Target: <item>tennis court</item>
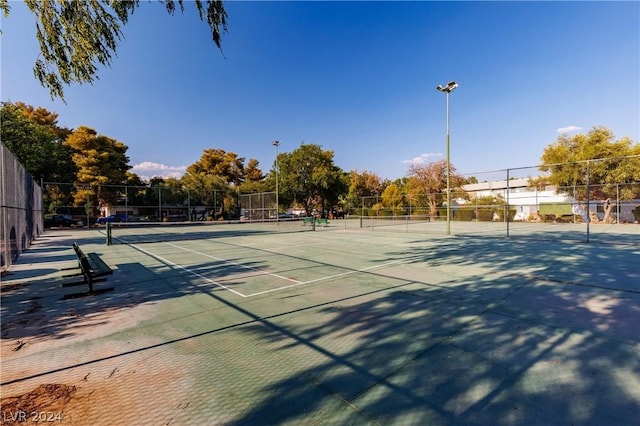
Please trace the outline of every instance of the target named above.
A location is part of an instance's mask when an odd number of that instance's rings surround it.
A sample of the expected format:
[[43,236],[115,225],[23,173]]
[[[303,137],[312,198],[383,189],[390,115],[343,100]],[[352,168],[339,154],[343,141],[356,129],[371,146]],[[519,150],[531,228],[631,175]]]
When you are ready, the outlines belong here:
[[[351,227],[340,220],[314,229],[296,222],[199,226],[112,227],[112,245],[106,246],[104,229],[49,232],[28,251],[2,285],[2,384],[3,414],[6,398],[26,394],[44,384],[67,388],[64,398],[40,398],[36,411],[62,412],[64,424],[188,424],[261,425],[286,424],[505,424],[577,424],[610,425],[630,424],[640,413],[640,249],[637,244],[601,244],[508,238],[479,238]],[[76,240],[86,252],[97,252],[115,271],[107,283],[116,290],[92,297],[63,300],[64,268],[76,265],[71,244]]]

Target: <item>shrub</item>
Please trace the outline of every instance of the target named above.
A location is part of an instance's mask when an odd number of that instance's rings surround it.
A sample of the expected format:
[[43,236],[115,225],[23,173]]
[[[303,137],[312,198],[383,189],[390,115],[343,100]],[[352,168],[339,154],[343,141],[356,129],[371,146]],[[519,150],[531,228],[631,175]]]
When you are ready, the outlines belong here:
[[454,215],[454,220],[459,221],[472,221],[474,217],[474,208],[468,207],[462,207],[460,208],[455,210]]
[[493,221],[494,212],[494,208],[480,207],[481,208],[477,208],[477,220],[480,221]]
[[[502,207],[501,206],[498,210],[499,221],[504,222],[504,215],[505,209]],[[509,209],[509,220],[510,222],[514,221],[514,220],[516,213],[516,209]]]
[[430,217],[429,216],[429,210],[427,209],[420,208],[412,211],[411,218],[413,220],[425,220]]

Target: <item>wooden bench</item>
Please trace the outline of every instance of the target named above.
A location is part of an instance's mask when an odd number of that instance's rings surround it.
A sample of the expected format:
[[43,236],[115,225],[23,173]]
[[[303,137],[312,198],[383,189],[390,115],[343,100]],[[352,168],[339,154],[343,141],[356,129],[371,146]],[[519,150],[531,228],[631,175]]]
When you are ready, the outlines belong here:
[[80,285],[84,284],[88,285],[89,293],[82,293],[64,296],[65,298],[76,297],[84,295],[91,295],[113,290],[113,287],[100,289],[99,291],[94,290],[94,283],[97,282],[106,280],[106,278],[100,278],[113,273],[113,270],[101,259],[97,253],[91,253],[85,254],[76,242],[73,243],[73,248],[78,258],[79,267],[84,278],[82,282],[77,282],[62,284],[65,287]]

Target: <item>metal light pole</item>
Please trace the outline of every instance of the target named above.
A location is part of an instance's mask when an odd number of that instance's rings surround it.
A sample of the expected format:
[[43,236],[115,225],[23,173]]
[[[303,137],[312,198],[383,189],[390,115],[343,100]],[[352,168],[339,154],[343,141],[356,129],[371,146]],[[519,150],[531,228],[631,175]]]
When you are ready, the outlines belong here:
[[280,141],[277,140],[272,143],[275,147],[275,169],[276,191],[276,220],[278,226],[279,224],[279,199],[278,191],[279,193],[278,184],[278,146],[280,145]]
[[437,86],[437,90],[442,92],[446,94],[446,174],[447,196],[447,235],[451,235],[450,228],[450,206],[451,202],[450,195],[450,144],[449,121],[449,94],[459,86],[455,81],[451,81],[444,87],[440,85]]

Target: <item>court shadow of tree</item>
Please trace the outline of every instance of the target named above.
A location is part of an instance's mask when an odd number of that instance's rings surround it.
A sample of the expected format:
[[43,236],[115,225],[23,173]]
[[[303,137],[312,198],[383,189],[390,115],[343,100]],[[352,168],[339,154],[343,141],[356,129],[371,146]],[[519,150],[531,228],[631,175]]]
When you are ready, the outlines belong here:
[[[36,267],[11,274],[11,278],[17,280],[16,284],[2,285],[1,304],[2,323],[1,336],[5,343],[11,341],[24,352],[24,343],[28,340],[29,345],[43,340],[68,338],[81,335],[85,332],[110,323],[113,315],[118,311],[140,305],[154,303],[197,293],[204,293],[225,290],[216,284],[216,280],[244,272],[252,268],[258,270],[264,266],[262,261],[247,261],[235,265],[228,262],[208,260],[192,265],[188,269],[166,262],[160,262],[153,266],[146,266],[126,260],[110,260],[114,273],[106,277],[104,281],[95,283],[94,288],[99,292],[102,287],[114,287],[113,291],[64,301],[65,295],[86,291],[87,284],[64,288],[63,286],[73,283],[81,283],[83,279],[77,266],[77,259],[67,235],[58,234],[53,237],[49,236],[43,237],[36,246],[31,248],[29,262]],[[77,238],[83,247],[92,247],[99,255],[106,251],[103,240],[95,236],[87,238]],[[243,284],[242,280],[230,280],[226,279],[225,288],[232,288]],[[71,266],[62,271],[56,271],[46,267],[51,264]],[[58,272],[54,278],[50,276],[51,272]]]
[[[634,387],[640,375],[640,359],[638,355],[640,306],[634,269],[629,266],[618,271],[598,270],[598,265],[623,266],[629,262],[629,256],[614,249],[594,251],[589,247],[557,247],[534,251],[529,244],[497,240],[492,242],[467,240],[420,249],[419,243],[406,252],[390,252],[388,260],[402,256],[426,268],[424,280],[413,280],[392,288],[340,300],[246,326],[241,330],[262,342],[269,368],[282,370],[280,381],[266,383],[258,399],[264,401],[232,424],[324,423],[338,420],[342,423],[465,424],[622,424],[640,411],[640,400]],[[469,264],[504,273],[492,276],[486,273],[467,274],[454,282],[434,286],[429,283],[429,268]],[[602,285],[589,285],[592,276]],[[560,279],[572,274],[573,281]],[[596,271],[581,276],[579,271]]]
[[[632,382],[640,376],[637,346],[639,341],[637,267],[629,262],[629,253],[585,245],[530,244],[525,242],[465,238],[430,243],[417,239],[406,249],[390,251],[376,260],[380,264],[400,260],[421,272],[405,281],[381,270],[359,272],[343,282],[370,277],[393,283],[364,289],[360,294],[290,311],[286,303],[281,303],[275,316],[261,317],[225,299],[226,306],[247,314],[253,323],[234,327],[234,331],[260,340],[260,354],[250,361],[281,371],[278,381],[266,380],[256,400],[263,401],[229,424],[328,423],[340,419],[339,423],[476,424],[625,423],[640,407]],[[108,315],[109,310],[201,293],[222,300],[220,286],[194,282],[194,276],[175,265],[160,262],[154,267],[123,260],[116,262],[119,276],[136,276],[134,284],[124,279],[121,291],[82,301],[82,308],[97,315]],[[54,319],[46,333],[58,338],[81,333],[85,323],[79,318],[67,318],[62,305],[46,306]],[[241,271],[208,261],[188,267],[213,281]],[[430,275],[434,270],[451,272],[451,280],[435,282]],[[211,329],[196,335],[181,337],[180,341],[214,333]],[[2,306],[21,310],[18,298],[9,303]],[[246,265],[259,269],[263,263],[256,261]],[[291,293],[280,292],[281,300]],[[44,308],[47,298],[38,301]],[[239,279],[229,285],[243,284]]]

